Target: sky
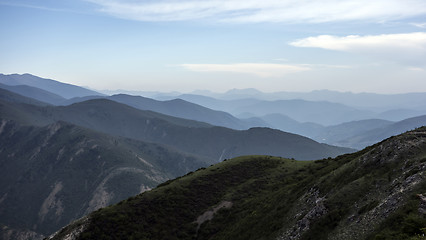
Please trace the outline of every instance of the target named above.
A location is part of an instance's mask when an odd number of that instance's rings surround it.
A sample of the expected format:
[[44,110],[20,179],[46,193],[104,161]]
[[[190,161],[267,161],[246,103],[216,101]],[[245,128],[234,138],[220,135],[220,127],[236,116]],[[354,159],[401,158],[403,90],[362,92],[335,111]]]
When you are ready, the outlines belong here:
[[306,92],[325,89],[338,91],[388,93],[426,92],[426,0],[218,0],[7,0],[0,0],[0,74],[26,73],[99,90],[125,89],[134,91],[189,92],[196,90],[206,90],[222,92],[232,89],[255,88],[265,92],[288,91]]

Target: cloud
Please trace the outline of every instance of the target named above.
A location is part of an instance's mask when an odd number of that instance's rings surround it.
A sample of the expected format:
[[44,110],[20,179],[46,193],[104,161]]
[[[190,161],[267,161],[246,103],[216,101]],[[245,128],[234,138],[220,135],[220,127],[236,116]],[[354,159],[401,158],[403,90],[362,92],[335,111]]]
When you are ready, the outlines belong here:
[[393,34],[371,35],[363,36],[355,35],[343,36],[343,37],[327,35],[323,35],[301,39],[294,41],[288,44],[297,47],[321,48],[330,50],[343,51],[357,53],[364,55],[371,56],[398,62],[404,62],[412,64],[418,63],[421,65],[425,63],[423,59],[426,59],[426,32],[416,32],[412,33]]
[[380,22],[399,19],[409,18],[426,14],[426,1],[422,0],[347,0],[343,1],[339,0],[261,0],[154,0],[85,0],[95,4],[99,7],[98,10],[119,18],[143,21],[186,21],[202,19],[217,21],[246,23],[247,22],[275,22],[296,23],[303,22],[316,23],[342,21],[371,21]]
[[305,65],[274,64],[264,63],[236,63],[234,64],[181,64],[181,66],[188,70],[198,72],[229,72],[238,73],[249,74],[264,78],[273,77],[281,77],[291,73],[295,73],[300,72],[312,70],[309,66]]

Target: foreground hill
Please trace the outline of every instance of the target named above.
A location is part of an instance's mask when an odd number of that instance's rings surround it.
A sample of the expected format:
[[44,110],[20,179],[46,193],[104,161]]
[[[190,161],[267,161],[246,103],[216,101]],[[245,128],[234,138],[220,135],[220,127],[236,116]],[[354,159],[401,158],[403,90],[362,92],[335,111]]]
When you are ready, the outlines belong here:
[[424,234],[426,223],[426,128],[424,127],[389,139],[356,153],[340,156],[334,159],[326,159],[315,161],[298,161],[266,156],[249,156],[232,159],[163,184],[155,189],[128,199],[117,204],[97,211],[73,223],[55,235],[50,239],[422,239],[419,235]]
[[[0,239],[16,239],[29,230],[40,235],[50,234],[74,220],[94,210],[114,203],[154,187],[168,179],[183,175],[190,171],[207,165],[204,159],[185,154],[160,145],[110,136],[96,132],[64,122],[57,122],[44,127],[22,126],[13,121],[0,119],[0,224],[10,229],[17,229],[18,235],[5,236],[8,232],[4,228],[0,229]],[[24,239],[30,239],[29,235],[25,235]]]
[[351,149],[336,147],[316,142],[306,137],[266,128],[257,128],[241,131],[220,127],[213,127],[208,124],[169,116],[149,111],[142,111],[120,103],[104,99],[95,99],[66,106],[56,107],[50,106],[44,107],[0,101],[0,113],[3,118],[13,120],[23,124],[44,126],[59,121],[66,121],[87,128],[102,132],[111,135],[164,144],[171,146],[185,152],[194,154],[210,159],[211,163],[216,163],[224,159],[241,155],[258,154],[281,156],[303,160],[316,159],[334,156],[353,151]]

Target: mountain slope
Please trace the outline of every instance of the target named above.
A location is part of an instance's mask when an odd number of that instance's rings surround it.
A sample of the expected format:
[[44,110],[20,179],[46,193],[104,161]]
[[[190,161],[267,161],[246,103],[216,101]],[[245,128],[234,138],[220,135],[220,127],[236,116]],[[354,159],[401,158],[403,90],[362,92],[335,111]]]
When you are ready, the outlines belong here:
[[118,204],[95,212],[63,229],[50,239],[240,239],[417,239],[426,225],[426,127],[388,139],[356,153],[319,161],[303,162],[265,156],[249,156],[232,159],[163,184],[153,190],[128,199]]
[[99,208],[116,202],[154,187],[168,179],[176,177],[203,166],[207,165],[204,159],[196,157],[159,145],[121,138],[113,137],[63,122],[57,122],[44,127],[36,127],[22,126],[13,121],[0,119],[0,225],[8,226],[14,229],[24,229],[31,230],[40,234],[50,234],[71,221]]
[[54,80],[41,78],[30,74],[12,74],[8,75],[0,74],[0,83],[13,86],[18,85],[26,85],[42,89],[49,92],[56,94],[64,98],[70,99],[69,98],[86,96],[95,95],[103,95],[103,94],[81,87],[73,85],[60,82]]

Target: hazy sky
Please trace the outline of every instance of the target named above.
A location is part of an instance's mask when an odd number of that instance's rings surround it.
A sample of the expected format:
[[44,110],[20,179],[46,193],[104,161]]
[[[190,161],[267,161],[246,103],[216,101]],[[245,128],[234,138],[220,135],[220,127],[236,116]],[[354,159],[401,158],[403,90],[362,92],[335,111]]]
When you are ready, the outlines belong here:
[[214,91],[224,91],[234,88],[255,88],[265,91],[307,91],[323,89],[343,91],[393,93],[426,91],[426,0],[207,0],[0,0],[0,73],[29,73],[43,77],[98,89],[112,89],[174,91],[188,92],[198,89],[208,89]]

